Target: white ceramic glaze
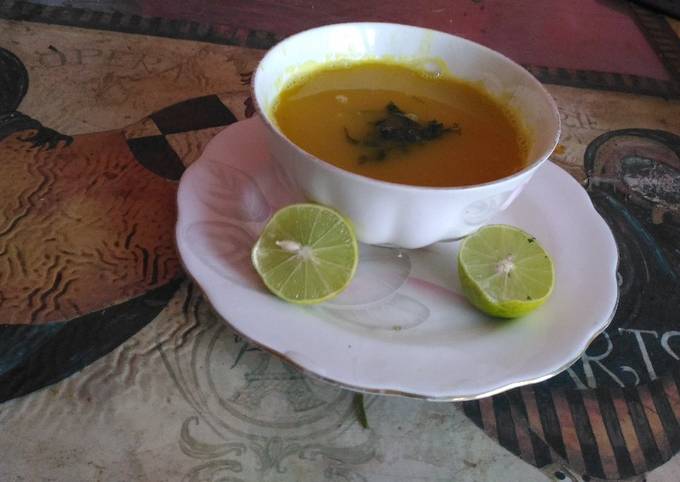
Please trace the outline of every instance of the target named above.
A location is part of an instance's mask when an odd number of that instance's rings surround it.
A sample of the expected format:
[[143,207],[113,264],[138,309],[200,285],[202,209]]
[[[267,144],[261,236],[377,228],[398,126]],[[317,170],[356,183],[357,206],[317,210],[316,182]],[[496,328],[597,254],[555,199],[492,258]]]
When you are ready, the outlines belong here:
[[[272,154],[294,178],[307,198],[334,207],[353,220],[360,241],[371,244],[386,244],[410,248],[426,246],[441,240],[459,238],[472,232],[510,204],[553,150],[559,138],[560,128],[559,114],[552,98],[536,79],[522,67],[498,53],[473,42],[451,35],[423,28],[381,23],[350,23],[322,27],[299,33],[279,43],[266,54],[256,70],[253,87],[257,107],[269,129],[268,142]],[[282,88],[295,75],[320,63],[341,59],[381,58],[386,56],[412,62],[417,60],[424,68],[438,69],[442,62],[451,73],[460,78],[481,83],[519,112],[533,138],[528,166],[518,173],[500,180],[480,185],[462,188],[431,188],[408,186],[379,181],[342,170],[307,153],[288,140],[277,127],[271,115],[271,108]]]
[[204,291],[216,310],[233,328],[257,344],[320,378],[357,390],[420,397],[435,400],[462,400],[480,397],[550,377],[577,359],[593,338],[607,326],[617,303],[616,269],[618,256],[614,238],[581,186],[564,171],[548,161],[539,168],[533,181],[504,212],[490,220],[495,223],[509,223],[531,232],[553,256],[556,269],[556,290],[544,306],[522,319],[506,322],[490,319],[473,309],[461,295],[455,265],[458,243],[441,243],[416,251],[360,245],[361,259],[356,277],[346,292],[330,302],[309,308],[285,303],[266,291],[250,263],[250,250],[270,215],[282,206],[303,199],[288,177],[272,159],[266,147],[267,130],[258,117],[232,125],[217,135],[181,179],[178,196],[177,246],[186,269]]

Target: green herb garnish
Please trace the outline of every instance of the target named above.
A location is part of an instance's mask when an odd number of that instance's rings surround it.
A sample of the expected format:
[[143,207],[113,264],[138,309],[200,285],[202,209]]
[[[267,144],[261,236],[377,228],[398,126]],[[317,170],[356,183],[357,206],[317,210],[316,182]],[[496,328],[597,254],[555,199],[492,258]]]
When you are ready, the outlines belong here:
[[361,426],[365,429],[369,428],[368,423],[367,417],[365,409],[364,400],[363,394],[359,393],[355,393],[353,400],[354,409],[358,420]]
[[384,118],[372,123],[372,131],[363,139],[358,139],[350,135],[349,131],[345,127],[345,137],[349,143],[366,148],[367,152],[359,156],[359,164],[384,161],[392,151],[397,150],[404,152],[411,146],[420,145],[438,138],[447,133],[460,133],[461,129],[458,124],[446,127],[440,122],[433,120],[421,123],[413,115],[405,113],[393,102],[389,102],[385,109],[387,116]]

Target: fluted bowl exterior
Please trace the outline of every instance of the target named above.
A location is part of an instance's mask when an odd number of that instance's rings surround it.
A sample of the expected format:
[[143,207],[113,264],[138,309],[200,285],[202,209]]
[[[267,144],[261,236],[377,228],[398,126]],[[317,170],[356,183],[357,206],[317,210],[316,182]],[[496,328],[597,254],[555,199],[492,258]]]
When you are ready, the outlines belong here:
[[[557,144],[560,133],[559,113],[553,99],[538,81],[525,69],[497,52],[459,37],[423,28],[383,23],[350,23],[320,27],[297,34],[281,42],[267,53],[256,70],[253,87],[256,106],[268,129],[269,148],[274,159],[279,162],[309,199],[336,209],[353,221],[359,241],[363,243],[418,248],[441,241],[461,238],[473,232],[510,205]],[[289,80],[302,71],[331,61],[344,60],[377,59],[382,57],[419,62],[424,68],[437,69],[443,64],[457,77],[481,84],[517,112],[531,137],[527,166],[513,175],[487,183],[472,186],[444,188],[414,186],[380,181],[346,171],[313,156],[290,141],[279,129],[272,115],[272,109],[279,93]]]

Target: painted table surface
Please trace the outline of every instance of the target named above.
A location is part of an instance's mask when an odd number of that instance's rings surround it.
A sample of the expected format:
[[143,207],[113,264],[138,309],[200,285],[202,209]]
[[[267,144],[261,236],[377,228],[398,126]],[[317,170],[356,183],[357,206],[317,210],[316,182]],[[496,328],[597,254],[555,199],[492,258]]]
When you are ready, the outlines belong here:
[[[0,420],[0,481],[246,481],[623,480],[675,481],[680,470],[680,318],[680,53],[679,22],[633,4],[603,0],[547,1],[462,0],[415,2],[220,1],[46,0],[39,3],[0,1]],[[173,244],[177,179],[222,127],[254,114],[248,92],[249,77],[265,49],[281,37],[315,25],[346,20],[386,20],[423,25],[460,34],[500,50],[523,64],[547,86],[559,105],[565,132],[552,159],[582,183],[615,235],[620,251],[620,305],[611,326],[571,368],[546,382],[475,402],[438,404],[390,397],[366,397],[369,430],[358,425],[351,392],[314,381],[234,335],[182,272]]]

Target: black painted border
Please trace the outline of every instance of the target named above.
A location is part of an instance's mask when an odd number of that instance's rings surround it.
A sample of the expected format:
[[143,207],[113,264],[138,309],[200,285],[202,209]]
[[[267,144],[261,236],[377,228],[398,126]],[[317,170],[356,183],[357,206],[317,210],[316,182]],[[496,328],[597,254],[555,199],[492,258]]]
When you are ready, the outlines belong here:
[[630,8],[637,23],[647,40],[655,51],[671,76],[675,79],[676,83],[680,82],[680,40],[664,16],[651,10],[642,7],[630,2]]
[[19,351],[27,351],[25,355],[17,358],[18,362],[7,370],[0,372],[0,403],[25,395],[60,381],[82,369],[122,344],[155,319],[166,306],[179,288],[183,278],[179,277],[163,285],[128,301],[60,323],[53,323],[46,325],[0,325],[0,335],[3,347],[12,346]]
[[242,28],[217,27],[192,21],[166,19],[159,17],[150,17],[112,12],[97,11],[81,8],[43,5],[22,1],[0,0],[0,18],[8,20],[26,21],[108,31],[199,41],[217,44],[240,46],[258,49],[268,49],[279,40],[273,33]]
[[666,81],[648,77],[633,75],[587,70],[581,70],[527,65],[523,66],[528,70],[542,83],[588,89],[619,92],[658,97],[669,99],[680,99],[680,81]]
[[[261,49],[268,49],[281,39],[273,33],[234,27],[217,27],[192,21],[163,19],[159,17],[144,17],[139,15],[96,11],[79,8],[47,6],[23,1],[0,0],[0,19],[18,20],[100,30],[147,35]],[[524,66],[543,83],[581,88],[629,93],[673,99],[680,99],[680,41],[664,16],[630,3],[632,14],[651,45],[663,61],[673,80],[667,81],[635,75],[528,65]]]

